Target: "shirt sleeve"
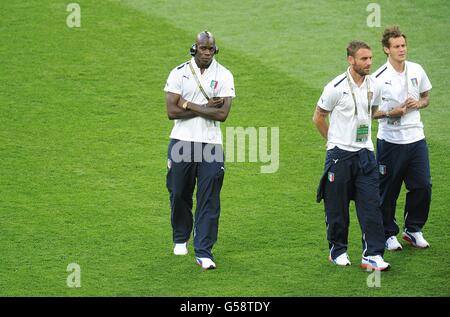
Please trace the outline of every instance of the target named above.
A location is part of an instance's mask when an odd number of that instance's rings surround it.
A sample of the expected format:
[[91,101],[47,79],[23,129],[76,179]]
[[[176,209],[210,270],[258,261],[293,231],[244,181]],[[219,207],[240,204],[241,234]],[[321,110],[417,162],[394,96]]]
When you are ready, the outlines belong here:
[[319,107],[327,111],[332,111],[337,104],[340,96],[336,89],[331,85],[326,85],[323,91],[323,92],[318,101],[317,104]]
[[175,69],[170,72],[170,73],[165,86],[164,89],[165,92],[169,92],[181,95],[182,91],[182,75],[180,70],[176,69]]
[[378,81],[373,81],[374,85],[374,95],[372,105],[373,107],[377,107],[381,105],[381,86]]
[[422,93],[431,90],[432,86],[430,81],[427,75],[423,69],[422,67],[421,70],[421,79],[419,85],[419,92]]
[[230,71],[228,74],[224,81],[224,82],[220,87],[219,94],[218,92],[218,97],[230,97],[234,98],[235,97],[235,93],[234,80],[233,76]]

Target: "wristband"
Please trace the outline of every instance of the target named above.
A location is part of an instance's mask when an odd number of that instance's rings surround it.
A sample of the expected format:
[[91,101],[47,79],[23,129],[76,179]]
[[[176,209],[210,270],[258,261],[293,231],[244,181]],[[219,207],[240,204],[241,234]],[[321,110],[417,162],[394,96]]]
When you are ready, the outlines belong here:
[[187,100],[184,104],[183,102],[182,108],[186,110],[188,110],[187,106],[188,108],[188,102]]

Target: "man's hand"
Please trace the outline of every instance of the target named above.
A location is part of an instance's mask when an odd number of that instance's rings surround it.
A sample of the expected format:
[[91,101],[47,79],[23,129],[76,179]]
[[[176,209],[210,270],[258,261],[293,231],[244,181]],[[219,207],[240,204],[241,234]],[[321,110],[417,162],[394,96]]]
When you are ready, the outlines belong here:
[[411,97],[406,100],[405,103],[408,109],[416,109],[416,110],[425,108],[429,105],[430,101],[430,98],[429,91],[425,91],[420,94],[420,96],[419,100],[418,100],[411,98]]
[[389,117],[395,117],[393,118],[401,117],[406,113],[407,109],[407,103],[406,101],[399,106],[400,107],[394,108],[395,109],[389,111]]
[[410,97],[405,101],[405,103],[407,108],[410,109],[419,109],[421,108],[421,104],[419,100],[416,100]]
[[188,110],[182,109],[182,105],[185,100],[179,95],[174,93],[168,92],[166,94],[166,105],[168,118],[171,120],[178,119],[188,119],[193,118],[197,116],[198,115]]
[[[186,103],[188,101],[180,97],[177,106],[178,110],[197,115],[206,119],[217,121],[225,121],[229,113],[231,105],[232,97],[217,97],[209,99],[207,104],[196,104],[190,101]],[[184,104],[187,108],[182,109]]]
[[219,108],[223,106],[224,102],[224,98],[216,97],[214,97],[209,99],[207,104],[205,105],[208,107],[212,107]]

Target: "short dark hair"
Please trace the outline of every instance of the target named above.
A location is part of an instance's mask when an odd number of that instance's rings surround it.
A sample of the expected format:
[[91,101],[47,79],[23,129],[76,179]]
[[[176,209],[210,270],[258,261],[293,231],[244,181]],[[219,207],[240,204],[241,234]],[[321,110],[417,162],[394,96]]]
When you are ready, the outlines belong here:
[[350,56],[355,57],[356,52],[360,49],[363,48],[371,50],[371,48],[367,43],[362,41],[354,40],[349,43],[347,47],[347,57]]
[[389,48],[390,46],[390,41],[389,43],[390,38],[395,38],[402,37],[406,40],[407,39],[406,35],[402,32],[401,31],[398,26],[390,26],[385,29],[383,33],[381,42],[383,46],[384,47]]

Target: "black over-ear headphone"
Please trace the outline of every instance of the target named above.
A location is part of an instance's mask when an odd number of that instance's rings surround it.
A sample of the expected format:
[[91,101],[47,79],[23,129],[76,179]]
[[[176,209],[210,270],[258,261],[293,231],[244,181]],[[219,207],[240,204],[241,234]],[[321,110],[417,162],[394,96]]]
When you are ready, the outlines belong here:
[[[190,50],[190,54],[191,56],[195,56],[197,52],[197,44],[195,43],[191,46]],[[216,46],[214,46],[214,55],[217,55],[219,52],[219,48]],[[206,33],[209,38],[211,33],[206,31],[203,32]]]

